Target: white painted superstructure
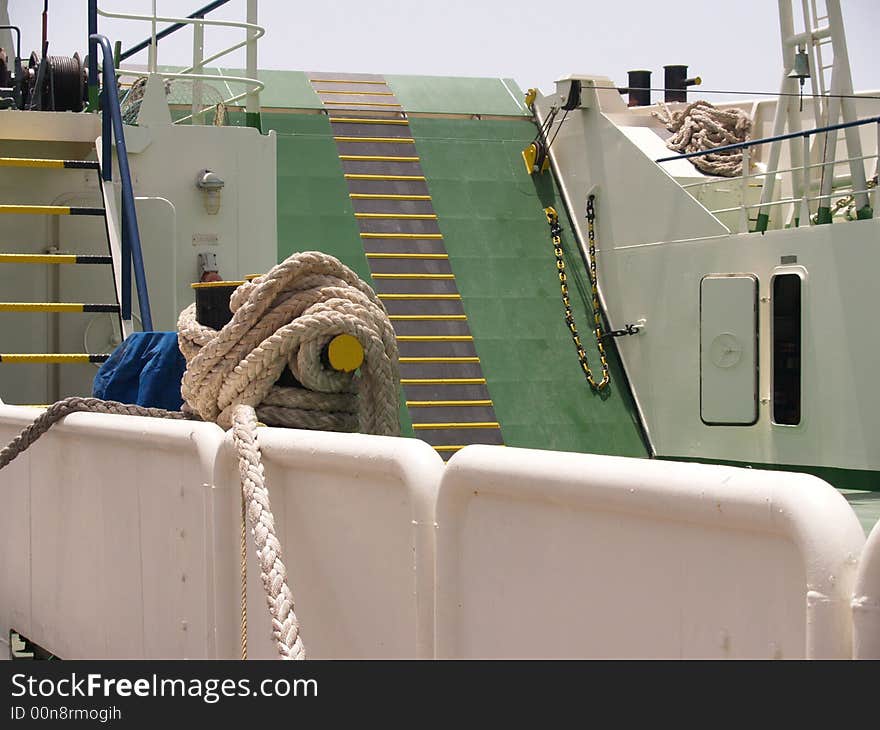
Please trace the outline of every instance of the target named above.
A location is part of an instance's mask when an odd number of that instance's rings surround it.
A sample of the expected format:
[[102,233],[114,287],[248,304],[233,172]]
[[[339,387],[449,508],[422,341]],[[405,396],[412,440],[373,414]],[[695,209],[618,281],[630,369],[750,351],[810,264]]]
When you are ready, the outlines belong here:
[[[596,195],[596,236],[600,292],[611,329],[645,320],[638,335],[616,340],[653,448],[662,456],[876,471],[880,466],[880,398],[874,385],[874,366],[880,354],[873,332],[873,272],[880,264],[876,243],[880,235],[880,219],[836,221],[833,225],[787,227],[798,206],[776,206],[767,232],[739,232],[737,221],[755,217],[756,208],[716,216],[705,205],[738,208],[758,194],[747,193],[752,183],[735,178],[707,178],[711,193],[694,194],[693,179],[704,178],[686,159],[656,164],[658,157],[672,155],[662,142],[668,134],[647,108],[627,109],[608,78],[581,77],[583,89],[580,107],[568,112],[549,153],[582,246],[587,239],[584,205],[588,194]],[[772,417],[771,286],[774,277],[788,273],[802,277],[802,420],[796,426],[775,424]],[[727,324],[703,320],[706,331],[701,332],[701,292],[704,282],[728,276],[749,277],[757,284],[756,298],[740,298],[740,312],[727,315],[757,324],[753,331],[731,333]],[[724,366],[701,356],[701,337],[710,341],[720,335],[735,336],[738,353],[755,339],[758,358],[741,358],[735,367],[755,370],[755,392],[724,392]],[[754,400],[759,408],[754,425],[718,425],[707,423],[701,408],[701,387],[705,396],[730,400],[732,409],[749,410],[743,399]],[[868,163],[876,164],[878,124],[858,127]],[[767,101],[753,107],[759,131],[773,109]],[[561,97],[553,95],[536,100],[540,120]],[[859,99],[860,117],[878,113],[880,101]],[[752,158],[760,170],[762,147],[755,147]],[[564,91],[570,80],[558,83]]]

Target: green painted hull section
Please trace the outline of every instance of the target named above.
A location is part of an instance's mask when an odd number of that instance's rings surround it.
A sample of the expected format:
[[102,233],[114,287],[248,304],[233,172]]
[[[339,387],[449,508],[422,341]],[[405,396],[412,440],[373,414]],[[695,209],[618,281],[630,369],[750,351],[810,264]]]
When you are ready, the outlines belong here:
[[693,457],[665,457],[657,457],[667,461],[680,461],[693,463],[717,464],[745,468],[752,468],[773,471],[783,471],[810,474],[827,482],[839,490],[853,509],[866,535],[880,520],[880,473],[871,471],[806,465],[789,465],[754,462],[749,463],[728,460],[708,459]]
[[[563,313],[559,283],[543,206],[552,205],[564,216],[564,207],[549,173],[535,180],[527,175],[519,153],[534,138],[535,128],[531,122],[448,119],[411,118],[410,122],[463,303],[506,444],[511,446],[632,456],[647,456],[633,405],[614,352],[609,353],[612,383],[606,394],[596,395],[585,382]],[[574,313],[591,363],[599,375],[599,362],[591,332],[589,281],[568,225],[564,240]]]
[[745,462],[729,460],[695,457],[657,456],[664,460],[726,465],[744,468],[751,468],[774,471],[782,471],[804,473],[816,476],[831,484],[839,489],[880,492],[880,473],[873,471],[819,466],[784,464],[775,464],[756,462]]

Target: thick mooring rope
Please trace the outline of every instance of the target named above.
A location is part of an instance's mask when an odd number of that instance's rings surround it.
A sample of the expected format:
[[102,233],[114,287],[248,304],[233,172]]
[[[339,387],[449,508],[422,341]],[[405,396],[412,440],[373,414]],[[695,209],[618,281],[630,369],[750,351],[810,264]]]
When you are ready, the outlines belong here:
[[[320,252],[307,252],[293,255],[266,274],[240,286],[231,297],[232,320],[219,332],[196,322],[194,304],[180,314],[177,339],[188,364],[181,390],[187,409],[228,429],[232,425],[232,408],[242,403],[256,408],[259,419],[268,425],[389,435],[399,434],[397,394],[397,347],[394,332],[383,306],[370,287],[336,259]],[[322,351],[332,337],[340,334],[353,335],[364,347],[364,361],[356,382],[354,374],[338,372],[322,363]],[[287,366],[301,386],[276,386],[277,380]]]
[[[180,419],[187,418],[215,421],[224,428],[231,428],[238,453],[244,508],[253,535],[272,624],[272,632],[281,658],[302,660],[306,656],[275,528],[257,437],[257,418],[269,425],[390,435],[399,435],[397,390],[398,376],[398,352],[394,332],[384,308],[372,289],[336,259],[319,252],[306,252],[293,255],[264,275],[240,286],[231,297],[232,320],[218,332],[195,321],[195,304],[180,314],[178,342],[188,364],[181,389],[185,403],[182,413],[89,398],[69,398],[54,404],[0,452],[0,469],[11,461],[66,414],[81,411]],[[358,373],[341,373],[324,364],[323,351],[331,339],[340,333],[354,336],[364,348],[364,360]],[[245,573],[242,564],[242,658],[247,656]],[[293,377],[286,386],[275,383],[288,366]]]
[[[740,109],[721,110],[705,100],[699,100],[686,106],[683,110],[674,112],[661,102],[661,112],[652,112],[653,116],[660,120],[673,135],[667,142],[667,148],[682,153],[689,153],[710,150],[718,147],[748,141],[753,121]],[[705,174],[727,177],[733,177],[742,174],[743,155],[741,149],[689,158],[694,166]]]
[[55,423],[69,414],[77,412],[85,412],[178,419],[188,418],[185,413],[155,408],[150,408],[94,398],[70,397],[54,403],[42,413],[0,452],[0,470],[29,447]]

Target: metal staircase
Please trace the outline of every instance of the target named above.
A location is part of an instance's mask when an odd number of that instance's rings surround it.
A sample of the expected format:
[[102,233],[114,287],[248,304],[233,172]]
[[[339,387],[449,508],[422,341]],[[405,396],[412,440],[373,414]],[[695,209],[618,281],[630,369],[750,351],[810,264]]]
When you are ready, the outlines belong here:
[[[29,302],[0,302],[0,312],[40,312],[56,316],[75,312],[115,313],[119,321],[119,330],[123,338],[133,332],[132,301],[132,272],[134,276],[143,330],[153,330],[132,186],[119,103],[113,57],[109,42],[104,36],[93,34],[89,38],[92,69],[89,74],[90,98],[98,98],[97,50],[103,55],[103,86],[99,92],[102,111],[101,130],[95,149],[97,160],[0,157],[0,168],[30,168],[45,171],[83,170],[97,172],[103,207],[84,207],[32,204],[0,205],[0,219],[6,215],[47,216],[90,216],[103,218],[108,255],[85,255],[49,250],[42,253],[0,253],[0,264],[57,265],[111,265],[116,303],[84,303],[57,301]],[[42,352],[0,354],[1,363],[38,363],[42,364],[101,363],[111,356],[106,352]],[[119,192],[113,182],[114,164],[118,167]],[[64,142],[62,131],[59,139],[35,138],[45,142]],[[42,112],[7,111],[6,114],[46,114]],[[55,128],[41,117],[40,128]],[[50,397],[59,395],[50,391]]]
[[[119,317],[120,331],[124,337],[131,333],[131,320],[123,321],[121,317],[121,308],[118,296],[120,289],[116,285],[117,303],[27,302],[0,302],[0,312],[40,312],[44,313],[107,312],[116,313]],[[108,255],[40,254],[0,253],[0,264],[59,265],[112,265],[113,258],[108,249]],[[109,229],[114,223],[108,219],[106,207],[82,207],[51,205],[0,205],[0,215],[97,216],[104,218],[109,243]],[[110,353],[1,353],[0,362],[17,363],[65,364],[86,362],[99,363],[108,359]],[[34,158],[15,158],[5,157],[0,159],[0,167],[8,168],[55,169],[60,170],[79,169],[94,170],[100,175],[99,162],[87,160],[65,160]]]

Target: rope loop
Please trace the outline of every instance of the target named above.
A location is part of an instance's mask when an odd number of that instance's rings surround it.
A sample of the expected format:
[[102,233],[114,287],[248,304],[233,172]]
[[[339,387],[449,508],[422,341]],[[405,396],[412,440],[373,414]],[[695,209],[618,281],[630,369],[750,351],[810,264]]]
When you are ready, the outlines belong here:
[[[722,110],[705,100],[699,100],[689,104],[680,111],[671,111],[667,105],[661,102],[661,112],[651,112],[654,117],[660,120],[673,135],[667,142],[667,148],[684,154],[709,150],[722,146],[749,141],[753,121],[746,113],[736,108]],[[734,177],[742,174],[743,150],[731,150],[723,152],[695,157],[689,159],[697,169],[706,174],[725,177]]]

